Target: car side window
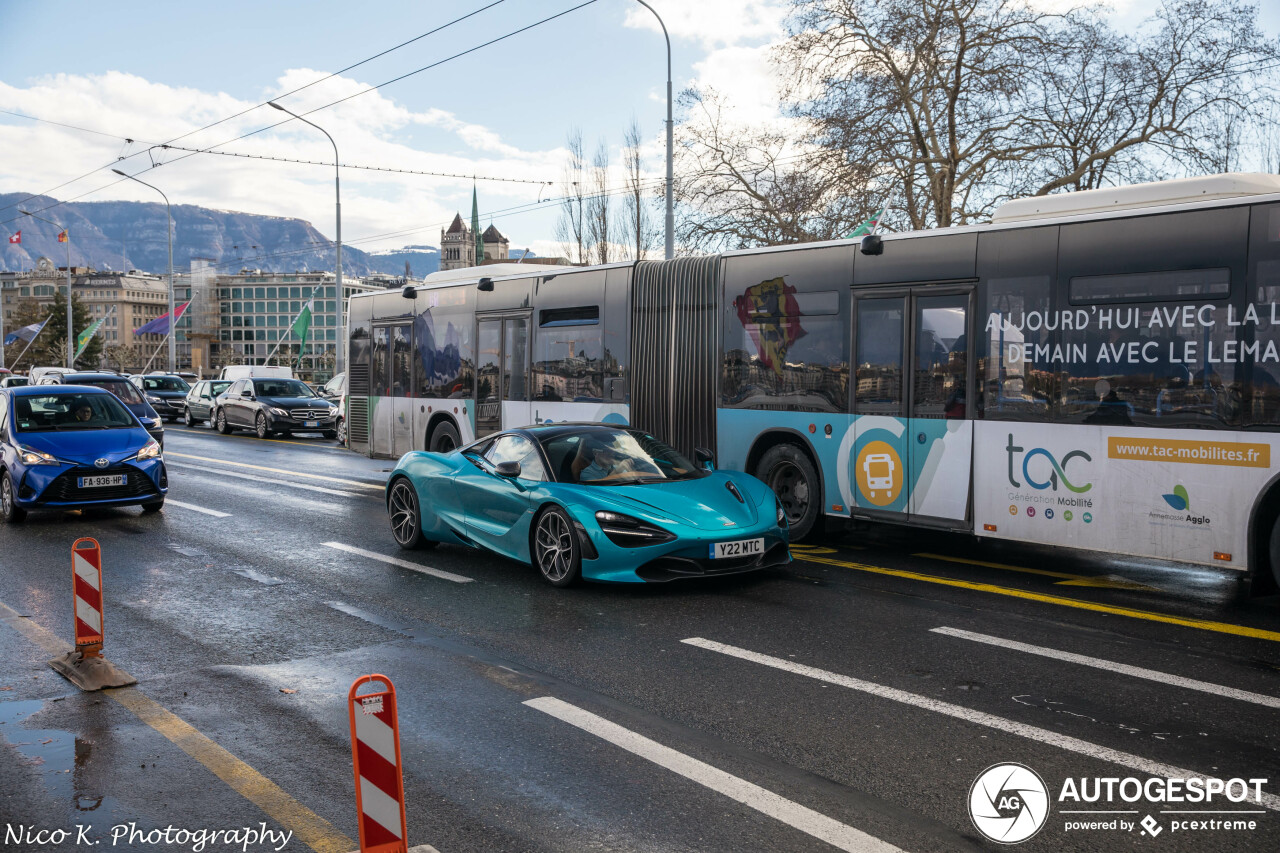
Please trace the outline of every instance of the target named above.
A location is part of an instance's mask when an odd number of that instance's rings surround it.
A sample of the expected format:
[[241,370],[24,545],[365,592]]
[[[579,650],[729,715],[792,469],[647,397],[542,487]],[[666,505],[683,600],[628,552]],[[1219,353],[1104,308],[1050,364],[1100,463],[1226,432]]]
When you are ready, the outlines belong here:
[[505,435],[495,440],[483,457],[494,466],[504,462],[514,461],[521,464],[520,480],[545,481],[546,472],[536,445],[524,436],[516,435]]

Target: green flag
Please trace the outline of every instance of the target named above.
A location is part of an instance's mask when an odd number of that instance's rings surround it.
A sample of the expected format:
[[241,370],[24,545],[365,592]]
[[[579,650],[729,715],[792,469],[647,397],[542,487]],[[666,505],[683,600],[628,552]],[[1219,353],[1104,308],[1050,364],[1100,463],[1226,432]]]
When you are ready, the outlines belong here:
[[73,360],[79,358],[87,347],[98,330],[106,320],[105,316],[94,322],[77,336],[77,348]]
[[473,207],[471,217],[471,227],[475,243],[476,256],[475,265],[478,266],[482,264],[484,259],[484,254],[482,236],[480,230],[480,222],[478,212],[478,202],[475,188],[473,184]]
[[847,239],[865,236],[873,233],[879,224],[881,218],[885,212],[884,208],[874,212],[872,216],[858,225],[856,229],[845,237]]
[[302,352],[305,347],[308,333],[312,318],[312,311],[314,303],[314,293],[304,306],[292,325],[291,330],[300,337],[299,352],[300,359]]

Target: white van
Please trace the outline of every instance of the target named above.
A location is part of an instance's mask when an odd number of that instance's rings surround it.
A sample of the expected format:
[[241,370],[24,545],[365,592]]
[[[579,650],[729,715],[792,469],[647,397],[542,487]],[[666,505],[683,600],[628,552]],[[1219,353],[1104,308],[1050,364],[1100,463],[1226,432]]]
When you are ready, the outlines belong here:
[[56,379],[68,373],[78,372],[71,368],[50,366],[48,367],[33,367],[30,372],[29,379],[31,385],[49,384],[48,379],[52,378]]
[[218,379],[233,381],[248,378],[294,378],[293,369],[288,366],[246,365],[236,365],[232,366],[224,366]]

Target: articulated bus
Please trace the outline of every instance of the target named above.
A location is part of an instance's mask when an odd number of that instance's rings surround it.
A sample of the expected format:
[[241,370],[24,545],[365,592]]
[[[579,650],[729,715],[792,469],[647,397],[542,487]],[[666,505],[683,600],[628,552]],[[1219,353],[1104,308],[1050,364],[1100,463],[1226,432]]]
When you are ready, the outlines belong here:
[[350,298],[348,426],[352,448],[373,456],[452,448],[503,428],[551,420],[627,422],[651,432],[685,452],[705,446],[721,467],[750,471],[778,492],[798,539],[830,517],[902,523],[1020,541],[1238,569],[1270,584],[1280,565],[1280,176],[1234,174],[1017,200],[1000,207],[991,224],[587,268],[508,265],[449,272],[420,286]]

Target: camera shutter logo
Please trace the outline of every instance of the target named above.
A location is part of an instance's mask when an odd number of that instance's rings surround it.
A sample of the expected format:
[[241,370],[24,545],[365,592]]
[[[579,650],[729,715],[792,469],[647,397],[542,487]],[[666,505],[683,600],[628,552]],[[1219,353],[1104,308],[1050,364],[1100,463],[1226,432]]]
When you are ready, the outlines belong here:
[[1034,770],[1018,763],[1003,763],[991,766],[976,778],[970,790],[968,806],[971,819],[978,830],[990,840],[1005,844],[1016,844],[1030,839],[1042,828],[1047,819],[1050,806],[1050,797],[1044,781]]

